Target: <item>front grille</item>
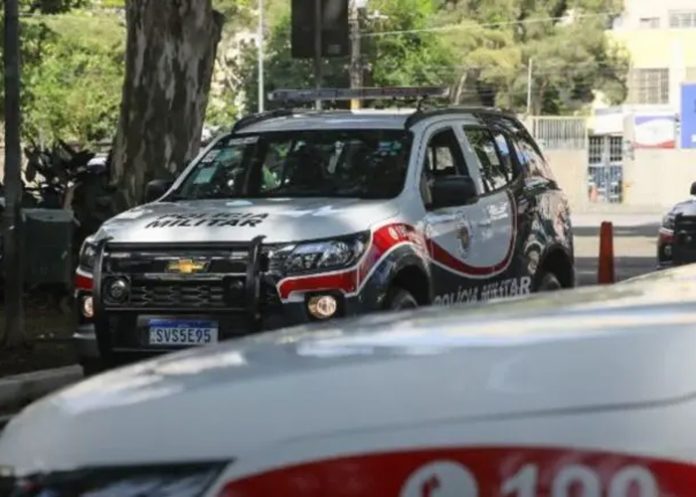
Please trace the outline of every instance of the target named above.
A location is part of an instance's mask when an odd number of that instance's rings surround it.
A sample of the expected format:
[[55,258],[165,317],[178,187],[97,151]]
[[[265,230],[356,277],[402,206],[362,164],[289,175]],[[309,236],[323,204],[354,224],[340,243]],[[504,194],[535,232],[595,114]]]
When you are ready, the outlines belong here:
[[[247,275],[251,262],[253,245],[235,244],[228,246],[214,245],[210,247],[192,244],[139,246],[128,244],[115,244],[105,247],[102,263],[102,272],[100,280],[101,300],[107,309],[195,311],[202,310],[248,310],[251,303],[246,301],[247,279],[254,285],[260,285],[261,276],[268,268],[267,256],[262,255],[251,274]],[[128,284],[127,297],[115,298],[108,292],[115,280],[125,280]],[[257,302],[252,306],[257,308],[261,303]]]
[[696,262],[696,216],[689,216],[679,215],[675,217],[674,238],[672,252],[672,256],[674,264],[683,264]]
[[681,242],[690,242],[696,244],[696,216],[688,216],[680,215],[675,218],[675,237]]
[[205,284],[185,284],[180,284],[133,285],[128,303],[131,307],[144,308],[175,308],[180,306],[196,308],[222,308],[226,307],[225,292],[222,284],[209,283]]

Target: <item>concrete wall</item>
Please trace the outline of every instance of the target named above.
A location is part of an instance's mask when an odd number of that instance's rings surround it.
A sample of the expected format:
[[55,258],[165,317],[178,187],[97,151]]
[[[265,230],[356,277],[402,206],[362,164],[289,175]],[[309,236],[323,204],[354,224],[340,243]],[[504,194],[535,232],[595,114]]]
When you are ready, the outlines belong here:
[[576,212],[585,210],[588,204],[588,170],[588,154],[586,150],[545,150],[544,154],[559,184],[566,194],[572,211]]
[[680,150],[634,150],[634,158],[625,158],[623,174],[624,180],[624,204],[628,206],[658,206],[669,207],[689,197],[691,183],[696,181],[696,150]]

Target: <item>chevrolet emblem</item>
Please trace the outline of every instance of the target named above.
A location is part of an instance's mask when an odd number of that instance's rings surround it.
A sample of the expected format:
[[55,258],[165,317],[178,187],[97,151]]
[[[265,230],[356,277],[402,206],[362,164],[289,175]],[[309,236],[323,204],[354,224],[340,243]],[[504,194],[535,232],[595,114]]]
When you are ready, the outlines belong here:
[[181,259],[169,261],[167,268],[167,271],[173,273],[186,274],[199,273],[205,271],[207,267],[207,263],[204,261],[195,261],[191,259]]

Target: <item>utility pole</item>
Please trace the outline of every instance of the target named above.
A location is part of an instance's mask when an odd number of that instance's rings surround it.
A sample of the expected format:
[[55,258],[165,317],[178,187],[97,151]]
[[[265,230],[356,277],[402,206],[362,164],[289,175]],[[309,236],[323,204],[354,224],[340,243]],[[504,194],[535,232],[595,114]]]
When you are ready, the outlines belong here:
[[527,91],[527,115],[530,116],[532,111],[532,87],[533,65],[533,60],[530,56],[528,63]]
[[21,171],[20,117],[20,73],[18,0],[4,0],[5,15],[4,62],[5,120],[5,163],[4,167],[5,191],[4,230],[3,244],[5,271],[5,334],[0,338],[2,347],[11,348],[21,346],[25,344],[23,305],[23,271],[21,251],[22,220],[21,205],[22,192]]
[[[320,90],[322,85],[322,69],[321,65],[322,51],[322,29],[323,25],[322,4],[322,0],[314,0],[314,68],[315,86],[316,90]],[[321,99],[317,99],[315,105],[317,110],[322,110],[322,103]]]
[[258,59],[258,112],[260,113],[264,111],[265,94],[264,89],[265,85],[264,80],[264,0],[258,0],[259,17],[258,18],[258,35],[257,47],[258,51],[257,55]]
[[[360,10],[357,6],[357,2],[354,0],[351,2],[350,21],[351,56],[350,71],[350,82],[351,88],[358,88],[362,87],[362,75],[361,52],[360,21]],[[361,108],[361,102],[358,98],[351,100],[351,109],[356,110]]]

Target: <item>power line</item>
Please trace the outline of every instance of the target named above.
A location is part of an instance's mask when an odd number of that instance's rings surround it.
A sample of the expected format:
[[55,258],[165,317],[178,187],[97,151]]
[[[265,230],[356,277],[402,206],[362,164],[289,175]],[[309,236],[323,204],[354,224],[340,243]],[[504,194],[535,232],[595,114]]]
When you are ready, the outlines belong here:
[[433,32],[449,32],[478,27],[498,27],[514,25],[521,25],[563,21],[569,18],[573,20],[590,18],[613,17],[619,15],[619,12],[600,12],[602,13],[584,14],[579,14],[571,16],[547,17],[532,18],[519,20],[485,23],[470,22],[444,26],[425,28],[403,30],[399,30],[376,32],[365,31],[360,33],[360,37],[376,37]]

